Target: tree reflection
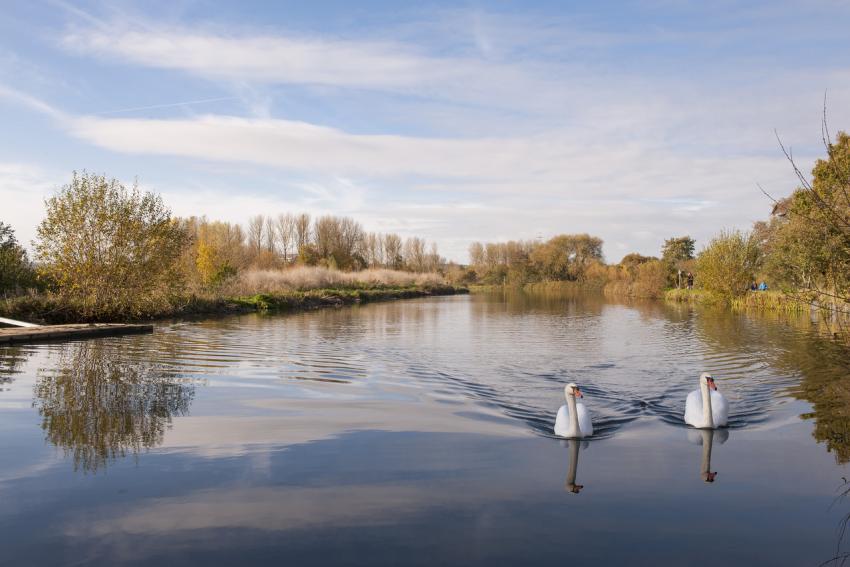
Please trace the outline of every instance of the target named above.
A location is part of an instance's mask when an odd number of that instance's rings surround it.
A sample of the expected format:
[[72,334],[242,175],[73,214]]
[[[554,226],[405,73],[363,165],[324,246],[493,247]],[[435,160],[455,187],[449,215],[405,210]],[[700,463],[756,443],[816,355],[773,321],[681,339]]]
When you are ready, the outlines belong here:
[[11,384],[14,380],[14,375],[21,372],[20,368],[28,357],[21,347],[15,346],[0,347],[0,391],[8,390],[7,386]]
[[[774,393],[788,393],[811,404],[813,411],[800,415],[804,420],[814,419],[813,436],[817,442],[825,444],[828,451],[834,454],[837,464],[850,463],[850,363],[847,347],[823,335],[820,323],[805,315],[782,313],[725,313],[719,310],[703,309],[697,319],[701,336],[710,350],[716,353],[740,353],[741,359],[766,360],[772,369],[766,378],[783,380],[769,384]],[[739,378],[742,384],[752,384],[754,378],[744,373],[734,377],[730,371],[723,376]]]
[[139,361],[128,361],[119,350],[120,344],[103,341],[83,341],[62,346],[55,369],[39,376],[35,389],[34,405],[38,410],[47,439],[73,458],[75,470],[93,472],[105,468],[110,461],[154,447],[162,443],[166,429],[170,427],[172,417],[187,414],[194,394],[194,386],[175,377],[170,377],[153,364]]

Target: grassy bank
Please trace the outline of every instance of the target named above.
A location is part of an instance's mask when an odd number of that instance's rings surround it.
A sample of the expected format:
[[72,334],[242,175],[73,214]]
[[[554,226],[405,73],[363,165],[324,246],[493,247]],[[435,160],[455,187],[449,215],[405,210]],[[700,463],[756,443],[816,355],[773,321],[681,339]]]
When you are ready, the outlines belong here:
[[734,310],[773,311],[796,313],[809,312],[810,304],[781,292],[775,291],[769,291],[749,292],[743,295],[729,299],[698,289],[671,289],[666,291],[664,297],[666,301],[711,305],[726,305]]
[[141,311],[129,315],[126,311],[102,312],[96,316],[85,315],[84,307],[54,294],[33,294],[0,301],[0,316],[38,323],[104,322],[150,320],[190,316],[232,314],[260,311],[297,311],[391,300],[468,293],[466,288],[440,284],[427,285],[362,287],[355,289],[323,289],[278,291],[258,294],[229,296],[216,294],[197,294],[185,297],[173,297],[159,303],[147,306]]

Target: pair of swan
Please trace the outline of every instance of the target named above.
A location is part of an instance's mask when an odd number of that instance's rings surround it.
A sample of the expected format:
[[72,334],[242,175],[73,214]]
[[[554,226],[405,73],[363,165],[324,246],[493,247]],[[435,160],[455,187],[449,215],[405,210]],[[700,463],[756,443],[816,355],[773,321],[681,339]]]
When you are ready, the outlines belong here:
[[[713,429],[726,426],[728,422],[728,404],[724,396],[717,391],[717,387],[713,377],[708,372],[700,375],[699,388],[691,392],[686,398],[684,420],[687,424],[699,429]],[[575,399],[584,397],[575,383],[570,383],[565,388],[566,404],[560,407],[557,414],[554,429],[555,435],[567,438],[582,438],[591,436],[593,432],[592,422],[589,411],[583,403],[578,403]]]

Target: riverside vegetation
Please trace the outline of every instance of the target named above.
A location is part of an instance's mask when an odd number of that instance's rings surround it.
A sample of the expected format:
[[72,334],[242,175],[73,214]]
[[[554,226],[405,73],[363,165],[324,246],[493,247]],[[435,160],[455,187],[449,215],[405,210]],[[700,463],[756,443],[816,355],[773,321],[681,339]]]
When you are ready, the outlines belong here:
[[[208,220],[203,217],[173,218],[160,197],[94,174],[74,174],[71,183],[46,201],[46,216],[38,229],[35,263],[30,261],[8,225],[0,224],[0,292],[18,294],[0,309],[7,314],[29,314],[52,320],[132,318],[250,308],[309,306],[429,293],[452,293],[457,285],[557,286],[609,295],[726,304],[733,307],[798,311],[817,308],[847,337],[843,324],[850,302],[850,135],[840,131],[832,143],[825,133],[826,157],[816,162],[809,180],[786,153],[801,184],[787,197],[775,201],[769,220],[756,222],[751,231],[723,230],[697,253],[691,236],[672,237],[664,241],[659,258],[632,253],[613,266],[604,262],[601,238],[586,234],[560,234],[546,241],[474,242],[470,247],[467,267],[446,262],[426,240],[365,232],[360,224],[350,218],[285,214],[252,217],[245,230],[238,224]],[[749,292],[754,281],[770,281],[771,292]],[[694,274],[693,288],[685,285],[687,273]]]
[[[848,339],[846,322],[850,309],[850,135],[840,131],[832,143],[824,123],[826,157],[817,161],[809,178],[803,174],[783,146],[800,184],[788,197],[774,200],[769,220],[756,222],[750,231],[723,230],[695,255],[695,240],[687,236],[669,238],[662,245],[660,257],[648,257],[636,253],[628,254],[617,265],[606,265],[603,260],[601,239],[585,234],[557,236],[545,242],[513,241],[498,243],[473,243],[470,248],[471,265],[464,280],[486,284],[541,285],[556,283],[581,290],[601,290],[607,295],[666,299],[678,301],[724,304],[740,309],[767,309],[785,311],[818,310],[838,335]],[[752,282],[770,282],[771,291],[750,292]],[[684,285],[683,274],[694,275],[694,288]]]
[[448,284],[438,270],[445,264],[435,246],[418,237],[403,239],[397,235],[366,233],[354,219],[336,217],[283,214],[276,217],[258,215],[250,219],[247,230],[236,224],[197,218],[174,218],[159,196],[102,176],[83,172],[45,202],[46,214],[37,231],[34,262],[16,240],[10,226],[0,223],[0,292],[6,296],[0,304],[0,314],[45,322],[101,321],[249,310],[305,308],[464,291]]

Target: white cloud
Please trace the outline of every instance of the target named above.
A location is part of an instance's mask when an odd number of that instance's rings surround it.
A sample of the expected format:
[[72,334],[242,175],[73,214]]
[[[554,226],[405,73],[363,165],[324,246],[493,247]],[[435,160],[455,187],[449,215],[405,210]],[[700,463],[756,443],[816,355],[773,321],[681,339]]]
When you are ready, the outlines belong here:
[[16,233],[16,237],[23,246],[29,248],[31,241],[35,238],[36,228],[43,216],[43,200],[60,184],[57,179],[40,168],[29,164],[0,162],[0,221],[10,224]]
[[69,33],[62,38],[63,46],[76,52],[123,60],[140,65],[185,71],[210,78],[280,83],[299,83],[368,88],[402,88],[459,78],[464,70],[462,65],[418,54],[407,46],[388,42],[351,41],[314,37],[278,36],[250,36],[244,37],[193,33],[183,30],[131,31],[117,34],[93,28]]
[[[566,130],[518,138],[439,139],[394,135],[361,135],[323,126],[289,120],[210,116],[187,119],[131,119],[68,115],[29,97],[13,96],[15,100],[59,118],[58,123],[72,135],[108,150],[135,155],[176,156],[211,162],[257,165],[298,173],[299,181],[283,181],[294,200],[265,190],[241,195],[227,189],[207,186],[185,191],[161,183],[154,188],[164,193],[177,214],[206,214],[212,217],[243,222],[250,214],[297,210],[354,215],[371,230],[395,230],[436,240],[446,256],[464,261],[470,240],[547,237],[560,232],[591,232],[613,242],[627,235],[639,252],[655,253],[662,238],[687,232],[704,239],[724,227],[744,227],[766,214],[766,203],[754,184],[759,181],[770,187],[790,188],[794,177],[780,156],[706,157],[677,151],[650,141],[610,144],[591,143]],[[618,259],[620,250],[608,249],[610,260]],[[653,237],[638,234],[651,225]]]

